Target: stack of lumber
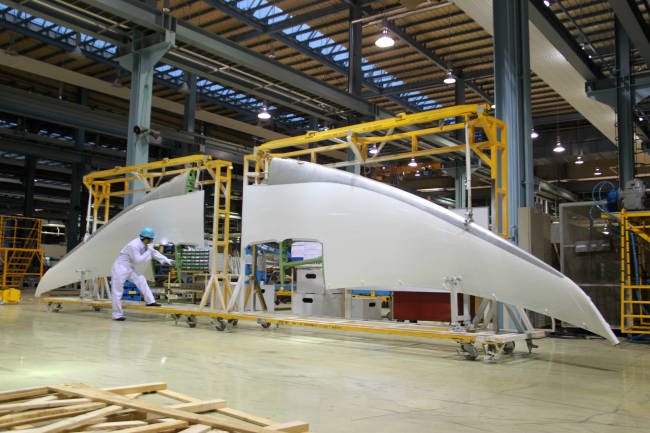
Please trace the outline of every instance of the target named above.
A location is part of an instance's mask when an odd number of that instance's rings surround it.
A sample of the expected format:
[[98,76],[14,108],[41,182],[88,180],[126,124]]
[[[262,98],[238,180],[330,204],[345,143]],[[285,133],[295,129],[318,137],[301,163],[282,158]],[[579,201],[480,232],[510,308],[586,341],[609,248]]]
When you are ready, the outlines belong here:
[[27,433],[90,432],[148,433],[159,432],[205,433],[216,432],[267,433],[271,431],[293,433],[309,432],[308,424],[300,421],[280,423],[227,407],[226,401],[221,399],[202,400],[169,390],[164,382],[101,389],[78,383],[38,387],[0,392],[0,431],[12,430]]

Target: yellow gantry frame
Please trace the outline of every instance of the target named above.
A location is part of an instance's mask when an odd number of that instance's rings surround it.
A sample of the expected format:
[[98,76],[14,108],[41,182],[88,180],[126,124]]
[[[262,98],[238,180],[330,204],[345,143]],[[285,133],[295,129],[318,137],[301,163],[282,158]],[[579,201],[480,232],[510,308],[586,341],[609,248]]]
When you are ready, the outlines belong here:
[[[271,159],[275,157],[288,158],[309,155],[311,162],[317,163],[317,154],[350,149],[357,157],[355,161],[345,161],[329,164],[333,167],[377,163],[394,160],[415,158],[454,152],[465,152],[467,144],[429,149],[420,149],[419,138],[424,135],[467,129],[470,149],[490,168],[493,187],[494,228],[497,233],[507,239],[508,234],[507,191],[507,152],[506,123],[486,114],[489,108],[487,104],[457,106],[408,115],[402,114],[396,117],[324,131],[313,132],[300,136],[275,140],[256,147],[254,154],[245,156],[244,167],[247,176],[251,164],[254,162],[255,182],[260,183],[264,181],[263,175]],[[380,151],[383,143],[394,140],[411,138],[410,150],[389,155],[368,157],[368,145],[380,143]],[[336,144],[307,148],[308,144],[327,140],[340,141]],[[421,129],[400,133],[392,133],[396,128],[419,125]],[[475,142],[475,132],[481,128],[487,137],[486,141]],[[450,125],[444,125],[444,119],[461,117],[463,121]],[[386,130],[385,135],[377,136],[368,135]],[[305,147],[299,150],[287,150],[291,147]]]
[[[83,182],[90,192],[89,210],[92,206],[93,227],[92,231],[96,230],[98,224],[108,223],[111,197],[122,197],[128,194],[145,191],[155,188],[165,176],[177,175],[192,170],[196,170],[199,185],[215,184],[212,233],[214,250],[211,277],[204,294],[210,294],[210,299],[204,296],[202,308],[209,299],[212,309],[217,308],[216,295],[221,302],[224,297],[226,302],[231,293],[228,256],[229,250],[230,204],[232,172],[232,162],[220,160],[214,160],[208,155],[193,155],[182,157],[94,172],[85,176]],[[141,180],[147,189],[132,189],[129,183],[134,180]],[[219,253],[223,253],[224,273],[219,273]],[[223,292],[214,293],[214,288],[223,286]],[[219,226],[219,220],[223,220],[222,231]],[[210,176],[200,176],[204,172]],[[120,190],[115,189],[119,184]]]
[[[650,252],[650,212],[628,212],[624,210],[614,215],[620,218],[621,236],[621,333],[650,334],[650,300],[635,300],[634,295],[635,291],[650,294],[650,285],[638,283],[632,279],[635,274],[633,252],[637,253],[637,275],[642,275],[641,266],[648,261],[647,253]],[[631,231],[641,240],[633,250]]]

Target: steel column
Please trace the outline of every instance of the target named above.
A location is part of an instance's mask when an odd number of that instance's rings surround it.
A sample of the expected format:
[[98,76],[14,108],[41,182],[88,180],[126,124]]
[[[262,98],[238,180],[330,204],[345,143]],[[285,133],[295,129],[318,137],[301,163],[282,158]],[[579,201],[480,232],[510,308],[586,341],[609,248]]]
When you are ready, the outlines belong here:
[[[142,40],[140,35],[134,35],[132,51],[126,55],[118,58],[120,65],[125,69],[131,72],[132,77],[129,116],[126,166],[148,163],[152,96],[152,90],[154,71],[154,66],[173,45],[175,39],[173,32],[165,32],[165,40],[151,45],[142,47]],[[125,207],[144,195],[144,191],[124,196],[124,203]]]
[[25,158],[24,185],[24,201],[23,216],[28,217],[34,217],[34,186],[37,158],[29,156]]
[[[465,105],[466,101],[465,92],[465,80],[460,73],[457,73],[456,80],[454,90],[454,101],[455,105]],[[455,137],[459,142],[465,142],[464,129],[460,129],[454,132]],[[464,117],[460,116],[456,118],[456,123],[460,123],[464,122]]]
[[[66,227],[66,231],[67,251],[71,251],[79,242],[79,234],[80,218],[82,214],[81,207],[82,178],[84,174],[84,164],[81,162],[72,163],[70,198],[70,205],[68,211],[68,215]],[[75,144],[75,150],[79,152],[83,152],[86,141],[86,130],[82,128],[76,129]],[[80,105],[87,105],[88,93],[87,89],[82,88],[80,96]]]
[[496,106],[496,117],[507,123],[508,160],[507,166],[508,180],[508,232],[512,241],[518,243],[518,207],[534,206],[534,188],[532,142],[530,135],[532,120],[530,104],[530,70],[528,20],[528,0],[494,0],[493,5],[494,34],[495,96]]
[[[188,92],[185,98],[183,124],[185,130],[193,134],[195,130],[195,115],[197,103],[197,91],[196,86],[197,78],[195,74],[190,73],[186,73],[186,83],[188,87]],[[186,156],[196,151],[195,146],[189,143],[182,143],[182,156]]]
[[620,21],[616,18],[615,29],[616,63],[616,103],[619,156],[619,185],[622,189],[626,182],[634,178],[634,123],[633,106],[630,76],[630,41]]
[[350,8],[349,43],[348,91],[351,94],[355,96],[361,96],[362,72],[361,68],[362,48],[362,22],[352,23],[356,20],[359,20],[362,15],[362,9],[360,0],[354,0]]

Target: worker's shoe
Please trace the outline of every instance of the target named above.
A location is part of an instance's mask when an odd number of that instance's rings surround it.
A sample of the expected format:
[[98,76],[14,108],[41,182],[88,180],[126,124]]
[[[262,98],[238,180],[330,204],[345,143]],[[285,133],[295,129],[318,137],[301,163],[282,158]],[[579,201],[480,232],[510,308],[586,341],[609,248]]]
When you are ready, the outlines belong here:
[[162,305],[156,302],[152,302],[154,303],[150,303],[146,304],[146,306],[151,307],[158,307]]
[[119,321],[124,321],[127,319],[123,316],[115,319],[112,320]]

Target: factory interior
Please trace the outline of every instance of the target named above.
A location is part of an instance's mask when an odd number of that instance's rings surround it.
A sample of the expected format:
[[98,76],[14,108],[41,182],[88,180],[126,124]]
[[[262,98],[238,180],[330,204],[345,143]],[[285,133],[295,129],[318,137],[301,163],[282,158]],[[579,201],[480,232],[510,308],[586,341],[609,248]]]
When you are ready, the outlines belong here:
[[0,0],[0,431],[153,433],[270,432],[648,432],[650,421],[650,197],[650,0]]

